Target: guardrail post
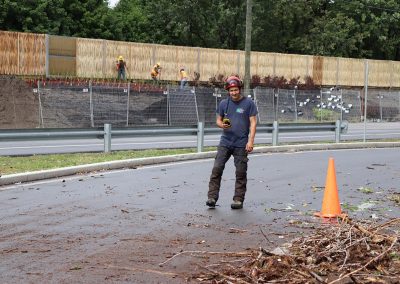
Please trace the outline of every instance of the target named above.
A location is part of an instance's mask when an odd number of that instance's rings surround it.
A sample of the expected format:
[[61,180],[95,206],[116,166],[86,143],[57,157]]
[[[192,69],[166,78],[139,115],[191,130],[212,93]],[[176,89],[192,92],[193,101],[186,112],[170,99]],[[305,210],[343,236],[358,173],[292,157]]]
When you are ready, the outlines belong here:
[[277,146],[278,144],[279,125],[278,121],[274,121],[273,123],[272,138],[272,144],[273,146]]
[[198,153],[203,152],[204,148],[204,123],[200,121],[199,120],[197,127],[197,151]]
[[340,142],[341,128],[341,121],[339,120],[337,120],[335,124],[335,142],[338,143]]
[[104,152],[106,153],[110,153],[111,151],[111,124],[104,124]]

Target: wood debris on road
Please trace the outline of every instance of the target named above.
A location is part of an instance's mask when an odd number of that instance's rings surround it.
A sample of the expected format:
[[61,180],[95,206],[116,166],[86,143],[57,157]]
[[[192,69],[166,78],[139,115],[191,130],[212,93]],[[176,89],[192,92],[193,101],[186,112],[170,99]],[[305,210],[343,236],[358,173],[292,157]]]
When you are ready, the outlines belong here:
[[400,218],[396,218],[382,224],[357,222],[348,218],[338,220],[336,225],[322,225],[311,235],[295,239],[282,250],[286,254],[276,254],[268,251],[263,248],[253,251],[251,256],[242,261],[227,261],[227,257],[235,257],[234,255],[228,256],[216,263],[203,267],[204,272],[194,275],[190,278],[201,283],[210,283],[214,284],[227,283],[349,283],[400,283]]

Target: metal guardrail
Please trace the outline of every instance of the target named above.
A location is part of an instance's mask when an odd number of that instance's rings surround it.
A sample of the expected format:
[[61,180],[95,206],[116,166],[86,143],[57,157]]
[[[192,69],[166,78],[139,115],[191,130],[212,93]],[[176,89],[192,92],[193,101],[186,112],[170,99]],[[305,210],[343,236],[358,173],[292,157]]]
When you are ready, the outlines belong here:
[[[38,129],[6,129],[0,130],[0,141],[21,141],[39,140],[62,139],[76,139],[93,138],[104,139],[104,152],[111,152],[111,137],[134,137],[157,136],[197,135],[197,151],[201,153],[204,149],[204,134],[212,134],[221,133],[221,128],[205,128],[203,122],[199,122],[198,125],[190,126],[184,128],[180,127],[162,127],[140,128],[112,128],[110,124],[105,124],[103,128],[82,128],[72,129],[68,128]],[[347,121],[339,121],[326,123],[279,123],[276,121],[270,124],[261,124],[257,126],[257,132],[272,133],[272,145],[277,146],[279,142],[279,132],[299,132],[322,131],[335,131],[335,142],[339,144],[341,133],[346,133],[348,128]]]

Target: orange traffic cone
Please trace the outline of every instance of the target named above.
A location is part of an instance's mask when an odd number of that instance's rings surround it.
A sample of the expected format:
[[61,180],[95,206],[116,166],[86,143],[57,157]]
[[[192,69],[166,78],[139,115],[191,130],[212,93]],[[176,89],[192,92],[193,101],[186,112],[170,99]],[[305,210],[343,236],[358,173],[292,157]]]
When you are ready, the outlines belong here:
[[321,212],[314,213],[316,216],[328,218],[334,218],[339,216],[343,216],[340,205],[336,180],[336,175],[334,162],[334,158],[329,158],[328,168],[327,172],[325,190],[323,199]]

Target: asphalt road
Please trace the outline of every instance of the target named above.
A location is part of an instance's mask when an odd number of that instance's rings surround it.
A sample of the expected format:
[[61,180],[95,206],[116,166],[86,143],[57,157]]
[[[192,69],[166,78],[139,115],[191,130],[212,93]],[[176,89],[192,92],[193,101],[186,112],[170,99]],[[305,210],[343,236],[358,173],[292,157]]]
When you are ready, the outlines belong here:
[[228,162],[223,178],[220,199],[215,210],[205,207],[208,180],[213,163],[213,159],[150,166],[132,169],[81,175],[32,183],[0,187],[0,271],[3,283],[120,283],[182,283],[185,276],[198,270],[200,264],[211,263],[209,258],[194,257],[188,254],[178,256],[162,267],[157,265],[177,253],[184,251],[242,251],[248,248],[256,249],[261,246],[268,249],[306,233],[321,223],[320,219],[313,217],[313,212],[320,210],[329,156],[335,159],[337,181],[342,209],[355,219],[366,219],[381,222],[400,215],[400,207],[390,200],[391,195],[400,193],[400,155],[398,148],[345,150],[275,154],[259,154],[250,156],[248,179],[248,191],[243,210],[231,211],[230,206],[234,185],[234,169],[232,161]]
[[[43,154],[85,152],[99,152],[104,150],[104,144],[103,140],[93,139],[83,139],[81,140],[55,140],[33,141],[24,141],[0,142],[0,156]],[[160,137],[124,138],[112,138],[112,150],[152,149],[157,148],[173,148],[196,147],[197,140],[195,136],[173,136],[167,137],[164,136]],[[394,123],[368,123],[367,126],[366,136],[367,140],[386,139],[400,139],[400,122]],[[301,132],[297,133],[279,133],[279,142],[284,143],[325,141],[334,141],[335,137],[333,132]],[[348,133],[342,135],[342,141],[361,140],[364,138],[364,124],[350,124]],[[271,134],[261,133],[256,134],[256,144],[272,144],[272,138]],[[205,138],[205,146],[216,146],[219,141],[220,135],[207,135]]]

